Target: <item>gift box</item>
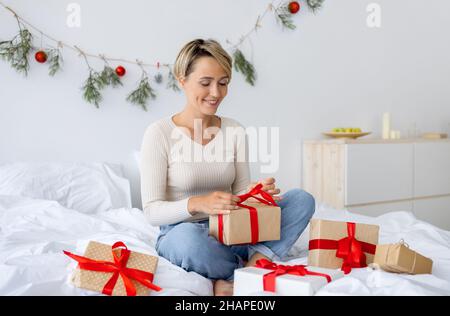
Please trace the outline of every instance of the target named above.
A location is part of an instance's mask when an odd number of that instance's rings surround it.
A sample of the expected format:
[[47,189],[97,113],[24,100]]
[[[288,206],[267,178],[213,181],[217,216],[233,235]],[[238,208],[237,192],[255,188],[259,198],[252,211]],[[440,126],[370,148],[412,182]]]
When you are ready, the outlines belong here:
[[379,226],[366,224],[347,222],[342,222],[318,219],[312,219],[310,222],[310,234],[308,264],[310,266],[316,266],[333,269],[340,268],[346,273],[350,272],[352,268],[366,267],[368,263],[373,263],[376,247],[378,243]]
[[374,261],[374,265],[375,265],[388,272],[415,274],[432,274],[432,260],[420,254],[409,248],[409,247],[403,240],[398,243],[394,244],[377,245]]
[[[248,193],[240,196],[241,201],[237,205],[241,207],[236,210],[232,210],[230,214],[222,215],[209,215],[209,235],[214,236],[217,240],[226,245],[247,244],[254,244],[258,242],[280,239],[281,215],[281,209],[269,194],[261,190],[262,185],[258,185]],[[255,202],[243,202],[252,197],[258,201]],[[255,195],[260,194],[262,198]]]
[[75,286],[89,290],[100,292],[107,295],[120,296],[149,295],[150,290],[160,291],[162,289],[152,283],[158,260],[158,257],[128,250],[127,246],[122,242],[117,242],[112,246],[93,241],[90,241],[85,251],[84,256],[80,256],[64,251],[64,253],[79,263],[70,280]]
[[313,295],[321,288],[332,281],[344,276],[344,273],[340,270],[306,266],[302,265],[283,265],[274,263],[264,259],[260,259],[257,263],[255,267],[248,267],[235,270],[234,275],[234,296],[242,296],[249,295],[264,291],[270,292],[276,295],[285,296],[309,296]]

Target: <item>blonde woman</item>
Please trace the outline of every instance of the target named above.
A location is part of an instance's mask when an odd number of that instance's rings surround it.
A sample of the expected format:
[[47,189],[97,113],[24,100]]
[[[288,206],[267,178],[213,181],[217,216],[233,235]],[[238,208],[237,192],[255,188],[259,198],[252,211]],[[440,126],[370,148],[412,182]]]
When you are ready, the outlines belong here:
[[[141,190],[144,213],[152,225],[160,227],[156,248],[159,255],[188,271],[194,271],[214,281],[214,295],[232,295],[234,270],[240,267],[254,265],[257,259],[282,260],[305,228],[314,212],[315,204],[313,197],[301,189],[292,189],[279,197],[280,190],[276,187],[274,177],[251,183],[248,162],[237,157],[247,157],[247,140],[243,133],[235,133],[234,136],[224,141],[228,129],[244,129],[235,119],[216,115],[218,109],[227,94],[232,71],[232,59],[219,43],[213,40],[196,39],[186,44],[178,54],[174,67],[174,74],[186,97],[185,108],[180,112],[151,124],[146,130],[142,143],[141,178]],[[213,237],[208,235],[208,215],[213,214],[228,214],[237,208],[238,195],[248,192],[257,183],[263,183],[263,190],[274,196],[281,209],[281,239],[277,241],[262,242],[252,245],[225,246]],[[224,153],[223,160],[200,159],[205,155],[198,155],[192,159],[195,154],[206,152]]]

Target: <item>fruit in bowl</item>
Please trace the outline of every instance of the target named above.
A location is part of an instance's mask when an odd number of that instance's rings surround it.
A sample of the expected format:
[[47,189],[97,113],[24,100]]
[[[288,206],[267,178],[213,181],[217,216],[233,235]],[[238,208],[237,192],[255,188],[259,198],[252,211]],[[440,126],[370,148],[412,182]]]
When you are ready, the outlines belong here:
[[359,128],[353,128],[349,127],[343,128],[344,127],[340,127],[338,128],[334,128],[333,127],[332,132],[337,133],[361,133],[361,129]]
[[364,136],[371,134],[371,132],[362,132],[361,128],[345,127],[335,127],[337,128],[333,128],[331,132],[327,132],[323,133],[325,135],[330,137],[339,138],[351,138],[355,139]]

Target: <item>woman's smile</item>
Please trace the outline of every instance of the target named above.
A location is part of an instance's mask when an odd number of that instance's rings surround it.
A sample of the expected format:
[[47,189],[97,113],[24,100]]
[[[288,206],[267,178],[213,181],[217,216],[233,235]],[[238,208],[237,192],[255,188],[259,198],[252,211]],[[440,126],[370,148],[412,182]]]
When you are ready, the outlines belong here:
[[204,99],[203,101],[210,106],[215,107],[217,107],[219,103],[219,100],[218,99],[214,100],[208,100]]

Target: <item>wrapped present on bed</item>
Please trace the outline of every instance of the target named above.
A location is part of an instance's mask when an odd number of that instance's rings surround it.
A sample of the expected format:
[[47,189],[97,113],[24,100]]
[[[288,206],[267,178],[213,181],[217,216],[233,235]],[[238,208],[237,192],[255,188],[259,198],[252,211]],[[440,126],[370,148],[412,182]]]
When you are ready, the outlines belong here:
[[415,274],[432,274],[432,260],[410,249],[408,243],[407,245],[402,239],[400,242],[393,244],[377,245],[374,261],[374,265],[388,272]]
[[378,240],[379,226],[366,224],[347,222],[342,222],[318,219],[312,219],[310,222],[310,237],[309,246],[308,265],[333,269],[337,268],[341,268],[346,274],[350,272],[352,268],[358,268],[365,267],[373,261]]
[[234,296],[243,296],[265,291],[273,292],[274,294],[284,296],[308,296],[313,295],[322,287],[334,280],[343,277],[344,273],[339,270],[305,266],[306,265],[283,265],[274,263],[264,259],[259,259],[254,267],[248,267],[235,270],[234,275]]
[[154,275],[157,265],[158,257],[128,250],[127,246],[122,242],[116,242],[112,246],[100,243],[94,241],[90,241],[83,257],[64,251],[65,254],[75,260],[79,263],[71,278],[71,282],[76,286],[82,288],[103,293],[107,295],[122,296],[149,295],[150,290],[160,291],[162,289],[152,283]]
[[[227,245],[246,244],[253,244],[264,241],[280,239],[281,213],[281,209],[273,199],[271,195],[261,190],[263,185],[259,184],[247,194],[240,195],[240,202],[236,204],[241,207],[236,210],[232,210],[230,214],[222,215],[211,215],[209,218],[209,234],[213,236],[222,243]],[[244,202],[250,198],[255,199],[260,202]]]

